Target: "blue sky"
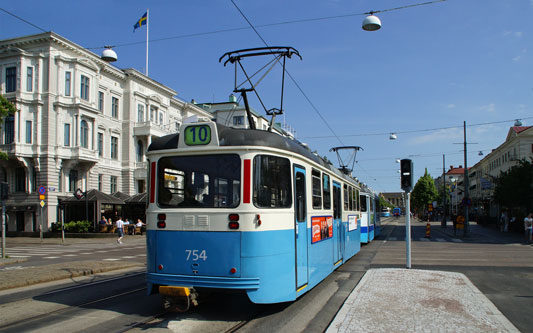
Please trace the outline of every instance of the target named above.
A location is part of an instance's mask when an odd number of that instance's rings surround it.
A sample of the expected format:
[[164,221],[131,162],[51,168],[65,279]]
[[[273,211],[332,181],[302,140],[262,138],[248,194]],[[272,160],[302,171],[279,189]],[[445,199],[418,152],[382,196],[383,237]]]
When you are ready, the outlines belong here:
[[[358,153],[354,175],[377,191],[400,191],[397,158],[412,158],[415,170],[415,179],[423,175],[425,168],[435,177],[442,172],[442,155],[446,153],[446,167],[463,165],[463,145],[463,120],[469,125],[488,123],[492,124],[467,127],[467,141],[475,144],[468,145],[468,166],[480,161],[479,150],[486,154],[503,142],[513,121],[519,117],[526,126],[532,124],[533,84],[533,59],[531,53],[533,22],[533,0],[449,0],[433,4],[379,13],[383,25],[380,31],[368,32],[361,30],[362,15],[256,28],[269,45],[293,46],[304,59],[288,59],[287,69],[314,105],[316,111],[290,80],[285,83],[284,121],[295,129],[297,138],[337,164],[337,157],[328,149],[343,145],[356,145],[365,148]],[[179,98],[201,102],[226,101],[233,88],[233,68],[221,65],[217,59],[227,51],[265,46],[229,0],[161,1],[150,3],[143,1],[30,1],[5,1],[0,7],[47,31],[51,30],[99,54],[103,45],[114,45],[119,58],[115,65],[120,68],[135,68],[144,72],[146,27],[133,32],[133,24],[150,8],[150,38],[149,73],[152,78],[178,91]],[[304,1],[262,0],[251,1],[233,0],[255,26],[288,21],[362,13],[411,5],[426,1],[388,0],[377,1],[357,0]],[[0,11],[0,39],[40,33],[38,29]],[[257,88],[268,108],[279,107],[280,70],[276,67]],[[248,62],[250,72],[270,59]],[[203,33],[245,27],[234,31],[197,35]],[[258,102],[253,98],[250,103],[258,111],[262,110]],[[398,133],[398,140],[390,141],[388,133]]]

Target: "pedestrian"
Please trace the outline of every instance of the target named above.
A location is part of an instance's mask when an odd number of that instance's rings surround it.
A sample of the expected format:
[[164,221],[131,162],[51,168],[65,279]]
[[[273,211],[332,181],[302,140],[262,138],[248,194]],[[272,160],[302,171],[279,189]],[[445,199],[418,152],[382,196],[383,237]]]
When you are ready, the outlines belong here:
[[124,236],[124,226],[125,224],[129,224],[129,222],[126,222],[122,221],[121,217],[119,215],[116,222],[117,233],[118,231],[118,237],[117,242],[118,244],[122,244],[122,239]]
[[526,244],[531,244],[532,231],[533,223],[533,213],[529,213],[524,219],[524,224],[525,234]]
[[509,224],[509,219],[507,215],[506,211],[502,211],[502,213],[500,219],[500,231],[505,232],[509,231],[508,230]]

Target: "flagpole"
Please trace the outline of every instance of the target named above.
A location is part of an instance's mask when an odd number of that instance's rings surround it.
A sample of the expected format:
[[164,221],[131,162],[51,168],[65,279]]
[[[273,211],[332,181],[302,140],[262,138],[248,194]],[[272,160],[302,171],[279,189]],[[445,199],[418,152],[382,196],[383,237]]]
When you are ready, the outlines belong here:
[[149,57],[148,59],[149,51],[149,47],[148,43],[149,39],[149,26],[150,22],[149,15],[149,10],[148,7],[146,12],[147,14],[147,20],[146,39],[146,66],[145,75],[148,76],[148,63]]

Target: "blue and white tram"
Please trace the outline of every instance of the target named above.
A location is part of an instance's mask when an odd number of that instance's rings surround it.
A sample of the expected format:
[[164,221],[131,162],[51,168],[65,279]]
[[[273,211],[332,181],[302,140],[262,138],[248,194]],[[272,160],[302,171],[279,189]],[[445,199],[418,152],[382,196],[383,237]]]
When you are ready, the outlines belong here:
[[374,209],[374,202],[372,193],[368,192],[360,192],[361,217],[361,243],[367,243],[371,242],[374,238],[374,218],[375,214]]
[[245,292],[253,303],[271,303],[292,301],[312,288],[360,250],[361,228],[359,223],[358,184],[295,141],[272,132],[258,130],[229,128],[213,122],[200,122],[182,126],[182,134],[170,135],[154,140],[146,152],[149,163],[149,191],[147,211],[147,280],[149,293],[161,293],[165,295],[189,297],[204,289],[225,289]]
[[380,213],[381,209],[380,198],[378,194],[374,192],[374,238],[376,238],[380,235],[381,231],[381,215]]

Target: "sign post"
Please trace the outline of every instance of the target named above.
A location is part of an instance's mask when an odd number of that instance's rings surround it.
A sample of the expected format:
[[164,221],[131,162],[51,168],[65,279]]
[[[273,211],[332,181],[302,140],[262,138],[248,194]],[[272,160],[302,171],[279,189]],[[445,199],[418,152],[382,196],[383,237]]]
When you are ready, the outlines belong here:
[[45,195],[46,191],[46,187],[44,186],[40,186],[38,192],[39,190],[39,195],[41,210],[41,220],[40,233],[40,237],[41,241],[43,241],[44,217]]
[[7,182],[4,182],[0,183],[0,199],[2,203],[2,214],[1,221],[2,225],[1,229],[2,233],[2,258],[6,258],[6,253],[5,236],[7,228],[6,227],[6,223],[5,208],[6,204],[5,203],[8,198],[9,186]]

